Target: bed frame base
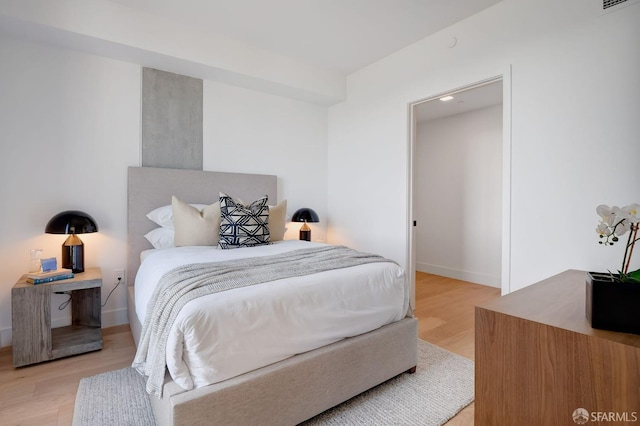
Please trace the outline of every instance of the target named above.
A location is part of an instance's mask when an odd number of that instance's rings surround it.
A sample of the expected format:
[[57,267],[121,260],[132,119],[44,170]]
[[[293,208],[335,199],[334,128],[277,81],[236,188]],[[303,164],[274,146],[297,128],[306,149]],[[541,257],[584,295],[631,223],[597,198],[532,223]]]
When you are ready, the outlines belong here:
[[[151,395],[151,402],[158,426],[199,425],[295,425],[347,400],[391,378],[403,373],[415,374],[417,361],[417,319],[408,317],[400,321],[362,335],[346,339],[316,350],[299,355],[220,383],[190,391],[183,390],[167,376],[164,386],[162,400]],[[137,346],[142,327],[133,311],[134,301],[133,288],[129,288],[130,325]]]
[[296,425],[365,391],[387,380],[405,372],[415,372],[417,361],[417,319],[408,317],[402,320],[365,334],[347,339],[282,361],[216,384],[186,392],[167,377],[165,382],[162,400],[151,395],[151,402],[158,425],[252,425]]

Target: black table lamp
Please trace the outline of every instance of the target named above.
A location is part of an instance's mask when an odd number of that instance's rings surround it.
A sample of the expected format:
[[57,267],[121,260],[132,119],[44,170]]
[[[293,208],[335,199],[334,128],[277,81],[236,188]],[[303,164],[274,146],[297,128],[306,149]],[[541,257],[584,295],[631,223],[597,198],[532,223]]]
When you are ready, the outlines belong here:
[[313,223],[319,222],[319,218],[317,214],[313,209],[307,208],[301,208],[294,212],[292,218],[292,222],[302,222],[304,223],[300,229],[299,234],[299,239],[302,240],[311,241],[311,230],[306,222]]
[[73,273],[77,273],[84,272],[84,244],[76,234],[91,233],[98,231],[98,227],[94,219],[89,215],[81,211],[64,211],[54,216],[47,224],[45,229],[45,233],[56,234],[70,234],[62,246],[62,257],[61,255],[62,268],[71,269]]

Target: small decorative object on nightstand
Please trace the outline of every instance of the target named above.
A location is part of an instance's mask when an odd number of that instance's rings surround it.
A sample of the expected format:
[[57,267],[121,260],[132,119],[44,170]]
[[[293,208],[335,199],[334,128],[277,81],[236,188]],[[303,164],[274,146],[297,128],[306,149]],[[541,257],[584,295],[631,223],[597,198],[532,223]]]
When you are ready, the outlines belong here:
[[[101,349],[103,345],[101,325],[101,292],[102,280],[100,268],[87,268],[86,272],[69,279],[34,285],[27,282],[27,273],[13,286],[11,293],[12,309],[12,346],[14,367],[18,367]],[[63,292],[71,295],[72,325],[51,329],[51,294]]]
[[302,208],[295,211],[292,217],[292,222],[303,222],[302,226],[299,233],[299,239],[302,240],[311,241],[311,230],[307,223],[314,223],[319,222],[319,218],[316,212],[309,208]]
[[62,256],[61,258],[62,268],[70,269],[75,273],[80,273],[84,271],[84,244],[76,234],[91,233],[98,231],[98,227],[94,219],[86,213],[79,211],[64,211],[54,216],[47,224],[45,228],[45,233],[56,234],[70,234],[62,246]]

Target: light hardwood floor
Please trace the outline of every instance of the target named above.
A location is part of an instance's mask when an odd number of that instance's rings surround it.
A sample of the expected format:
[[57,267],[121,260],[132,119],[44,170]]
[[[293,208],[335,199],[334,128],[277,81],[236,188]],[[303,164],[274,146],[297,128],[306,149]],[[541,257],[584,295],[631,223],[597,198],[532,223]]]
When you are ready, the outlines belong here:
[[[74,401],[80,378],[130,366],[136,350],[127,325],[108,328],[103,331],[104,348],[100,351],[16,369],[12,367],[10,348],[0,349],[0,425],[38,425],[71,425]],[[474,359],[474,305],[499,297],[499,289],[464,282],[418,272],[416,282],[416,307],[415,314],[419,319],[419,337],[425,340],[470,359]],[[450,426],[473,425],[473,403],[446,424]]]
[[[414,314],[419,320],[419,338],[470,359],[474,360],[474,328],[475,306],[479,304],[493,300],[500,296],[500,289],[418,272],[416,276],[416,306]],[[474,404],[472,403],[448,422],[446,426],[453,426],[474,425]]]

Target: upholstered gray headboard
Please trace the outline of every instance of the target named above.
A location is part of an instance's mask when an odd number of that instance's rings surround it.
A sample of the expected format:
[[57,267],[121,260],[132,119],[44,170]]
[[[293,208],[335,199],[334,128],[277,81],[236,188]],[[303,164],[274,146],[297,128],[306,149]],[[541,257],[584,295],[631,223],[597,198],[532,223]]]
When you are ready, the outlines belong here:
[[272,205],[277,203],[277,177],[272,175],[245,174],[145,167],[128,167],[128,199],[127,260],[126,282],[130,285],[134,285],[135,277],[140,264],[140,252],[152,247],[144,237],[145,234],[158,226],[147,218],[146,214],[155,208],[171,204],[172,194],[189,203],[211,204],[218,200],[221,191],[244,200],[252,200],[267,194]]

